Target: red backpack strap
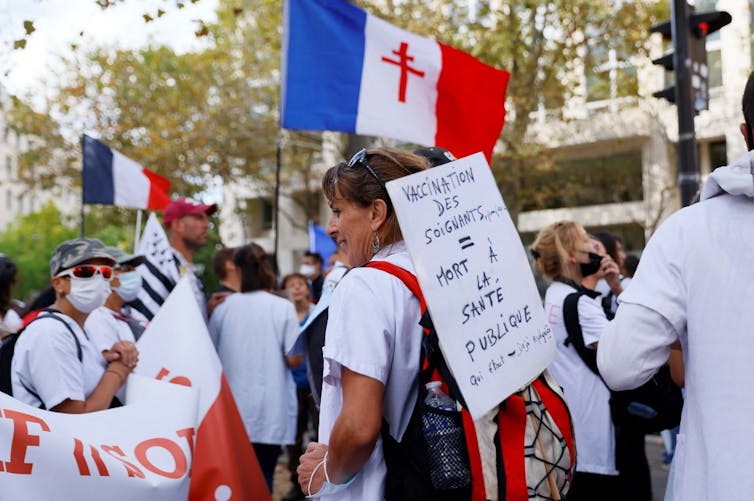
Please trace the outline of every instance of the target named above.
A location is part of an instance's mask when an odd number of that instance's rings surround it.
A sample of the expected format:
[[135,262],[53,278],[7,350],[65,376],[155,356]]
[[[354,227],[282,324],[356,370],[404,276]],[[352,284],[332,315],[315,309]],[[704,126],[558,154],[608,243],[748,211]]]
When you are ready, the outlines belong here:
[[401,280],[408,289],[416,296],[420,303],[422,316],[426,311],[426,303],[417,279],[414,274],[392,263],[385,261],[370,261],[364,266],[371,268],[375,268],[386,272]]
[[571,460],[571,466],[568,473],[569,485],[572,480],[572,476],[575,465],[576,452],[572,426],[572,420],[567,405],[561,396],[554,391],[544,379],[544,376],[541,376],[532,383],[545,407],[550,414],[555,424],[563,435]]
[[526,475],[524,446],[527,420],[527,414],[524,400],[520,394],[514,393],[505,400],[503,405],[499,406],[498,419],[499,453],[501,457],[497,460],[502,463],[505,482],[505,491],[501,493],[501,499],[508,501],[529,501]]
[[[469,456],[472,481],[472,496],[471,501],[486,501],[486,497],[481,458],[473,420],[467,409],[462,409],[463,424]],[[414,274],[398,266],[386,261],[370,261],[364,266],[378,269],[391,274],[402,281],[407,288],[416,296],[420,303],[422,315],[426,312],[426,304],[417,279]],[[436,368],[432,379],[443,380]],[[443,381],[443,389],[448,392],[447,387]],[[424,360],[425,367],[429,361]],[[429,334],[425,329],[425,335]]]

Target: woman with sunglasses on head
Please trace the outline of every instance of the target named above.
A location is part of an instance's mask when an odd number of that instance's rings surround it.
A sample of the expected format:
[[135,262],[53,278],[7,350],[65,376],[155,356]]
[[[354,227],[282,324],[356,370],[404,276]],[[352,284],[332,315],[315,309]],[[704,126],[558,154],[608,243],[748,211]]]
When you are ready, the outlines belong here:
[[568,220],[547,226],[540,231],[531,247],[537,268],[551,283],[545,294],[545,310],[557,344],[556,358],[549,367],[551,373],[562,387],[572,418],[578,455],[575,474],[568,495],[568,501],[618,499],[618,472],[615,465],[615,434],[609,407],[610,392],[600,378],[590,370],[571,343],[566,343],[567,333],[563,312],[566,297],[579,290],[586,293],[578,298],[577,311],[585,346],[596,349],[599,338],[609,321],[602,307],[599,294],[583,285],[593,285],[600,277],[612,282],[618,279],[618,267],[610,257],[597,252],[598,247],[580,224]]
[[423,157],[386,147],[359,151],[349,162],[336,165],[325,173],[322,186],[332,211],[327,229],[354,268],[340,281],[331,298],[323,357],[325,361],[320,410],[319,443],[309,444],[298,469],[300,485],[305,494],[338,493],[326,499],[384,500],[386,471],[380,435],[384,420],[391,436],[400,441],[410,419],[418,393],[418,379],[422,330],[418,323],[421,316],[419,301],[397,277],[380,270],[362,266],[372,260],[386,261],[414,273],[414,267],[408,253],[385,185],[388,181],[424,170],[429,166]]
[[100,352],[83,328],[89,314],[104,303],[110,291],[109,281],[112,276],[115,262],[98,239],[78,238],[61,243],[55,250],[50,261],[51,281],[56,294],[56,301],[28,325],[16,342],[12,364],[13,396],[29,405],[42,407],[52,411],[77,414],[92,412],[109,408],[115,395],[138,362],[138,352],[133,342],[118,341],[104,354]]

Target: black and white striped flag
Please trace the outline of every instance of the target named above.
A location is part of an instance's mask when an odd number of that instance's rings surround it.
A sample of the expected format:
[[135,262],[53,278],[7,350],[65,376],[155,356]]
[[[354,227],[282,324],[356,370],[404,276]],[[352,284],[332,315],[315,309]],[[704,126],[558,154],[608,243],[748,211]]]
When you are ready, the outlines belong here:
[[155,213],[151,213],[146,224],[139,246],[137,254],[141,254],[146,257],[146,261],[136,269],[143,277],[142,289],[137,299],[130,303],[131,307],[142,313],[150,322],[180,278],[180,266],[163,228],[159,222]]

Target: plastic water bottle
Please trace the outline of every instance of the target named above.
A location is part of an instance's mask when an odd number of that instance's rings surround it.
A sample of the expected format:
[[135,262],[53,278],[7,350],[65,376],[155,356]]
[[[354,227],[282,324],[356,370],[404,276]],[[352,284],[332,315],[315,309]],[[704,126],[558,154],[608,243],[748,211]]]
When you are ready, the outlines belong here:
[[445,490],[463,487],[469,484],[470,480],[469,462],[463,429],[461,413],[457,409],[455,401],[443,392],[439,381],[432,381],[425,385],[428,392],[425,402],[426,406],[422,415],[422,424],[427,456],[427,464],[431,481],[434,488],[440,490]]

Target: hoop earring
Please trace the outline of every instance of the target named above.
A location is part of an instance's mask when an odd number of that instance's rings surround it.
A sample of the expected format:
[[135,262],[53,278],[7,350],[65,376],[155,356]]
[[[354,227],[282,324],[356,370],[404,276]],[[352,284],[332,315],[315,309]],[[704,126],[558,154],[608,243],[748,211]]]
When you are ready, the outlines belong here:
[[371,244],[371,250],[373,254],[375,254],[379,251],[381,247],[381,243],[378,235],[375,231],[374,234],[374,240]]

